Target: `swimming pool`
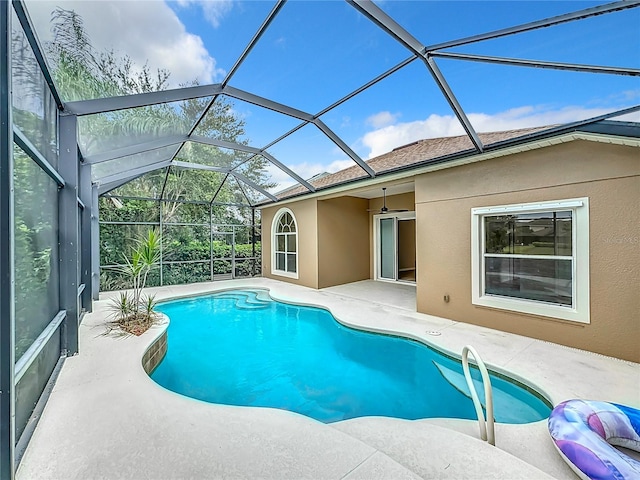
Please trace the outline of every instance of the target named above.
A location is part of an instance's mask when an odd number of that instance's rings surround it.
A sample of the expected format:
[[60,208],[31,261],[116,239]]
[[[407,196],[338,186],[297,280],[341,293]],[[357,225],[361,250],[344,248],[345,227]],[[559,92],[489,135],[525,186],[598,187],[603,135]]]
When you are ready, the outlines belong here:
[[[170,318],[167,354],[150,376],[161,386],[183,395],[213,403],[242,406],[269,407],[293,411],[326,423],[364,416],[385,416],[408,419],[441,417],[475,419],[475,413],[464,379],[460,362],[416,341],[385,335],[365,332],[342,326],[328,311],[319,308],[286,304],[272,300],[265,290],[235,290],[163,303],[157,307]],[[551,407],[542,397],[503,377],[491,374],[496,422],[527,423],[547,418]],[[472,369],[478,392],[483,402],[479,371]]]

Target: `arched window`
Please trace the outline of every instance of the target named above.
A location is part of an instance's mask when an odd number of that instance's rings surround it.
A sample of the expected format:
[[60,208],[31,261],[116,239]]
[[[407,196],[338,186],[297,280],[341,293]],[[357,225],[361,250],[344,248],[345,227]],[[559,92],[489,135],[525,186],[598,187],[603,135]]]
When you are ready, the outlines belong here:
[[292,211],[287,208],[283,208],[276,213],[272,226],[272,253],[272,273],[278,275],[286,276],[294,278],[298,278],[298,247],[297,226],[295,218]]

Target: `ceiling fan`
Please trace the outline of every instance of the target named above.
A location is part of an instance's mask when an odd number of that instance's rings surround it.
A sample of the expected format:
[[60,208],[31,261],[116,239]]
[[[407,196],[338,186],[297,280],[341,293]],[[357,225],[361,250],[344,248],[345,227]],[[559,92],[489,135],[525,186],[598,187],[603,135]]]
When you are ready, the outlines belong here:
[[[383,193],[383,205],[382,207],[379,211],[379,213],[382,214],[393,212],[406,212],[409,210],[407,209],[391,209],[387,208],[386,203],[386,187],[382,187]],[[369,209],[366,211],[378,211],[377,209]]]

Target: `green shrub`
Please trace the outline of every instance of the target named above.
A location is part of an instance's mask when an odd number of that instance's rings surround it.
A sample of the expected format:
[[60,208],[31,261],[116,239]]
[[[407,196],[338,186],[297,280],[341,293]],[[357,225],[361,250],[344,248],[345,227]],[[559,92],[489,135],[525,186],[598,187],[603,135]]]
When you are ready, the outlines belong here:
[[[232,265],[231,258],[232,252],[231,245],[219,240],[214,240],[212,246],[208,239],[203,241],[187,235],[183,229],[179,238],[168,239],[164,236],[162,267],[162,285],[187,284],[212,280],[210,258],[213,258],[213,275],[227,275],[232,273]],[[101,236],[101,244],[105,245],[101,253],[101,264],[105,265],[120,263],[119,249],[128,247],[132,242],[117,233],[119,229],[128,233],[139,230],[130,226],[114,225],[101,225],[101,235],[106,234],[106,239]],[[235,277],[245,277],[259,275],[261,271],[261,243],[256,241],[255,248],[256,261],[251,260],[254,250],[252,244],[235,244]],[[118,290],[132,287],[131,282],[115,268],[103,268],[101,272],[101,289],[105,291]],[[148,274],[147,286],[160,286],[159,267]],[[186,261],[195,263],[173,263]]]

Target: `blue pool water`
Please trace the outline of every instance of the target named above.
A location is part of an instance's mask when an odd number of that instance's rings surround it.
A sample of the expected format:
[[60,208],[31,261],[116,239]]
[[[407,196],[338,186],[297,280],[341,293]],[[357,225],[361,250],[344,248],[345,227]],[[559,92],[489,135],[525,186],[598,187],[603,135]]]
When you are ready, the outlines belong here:
[[[408,419],[439,417],[475,419],[475,412],[467,390],[460,363],[418,342],[401,338],[359,331],[340,325],[327,310],[281,303],[271,300],[265,291],[232,291],[161,304],[158,309],[170,317],[167,355],[151,375],[152,379],[163,387],[183,395],[213,403],[244,406],[271,407],[293,411],[327,423],[362,416],[387,416]],[[495,421],[509,423],[528,423],[548,417],[551,408],[539,397],[502,378],[493,375]],[[473,369],[479,395],[483,397],[479,372]]]

